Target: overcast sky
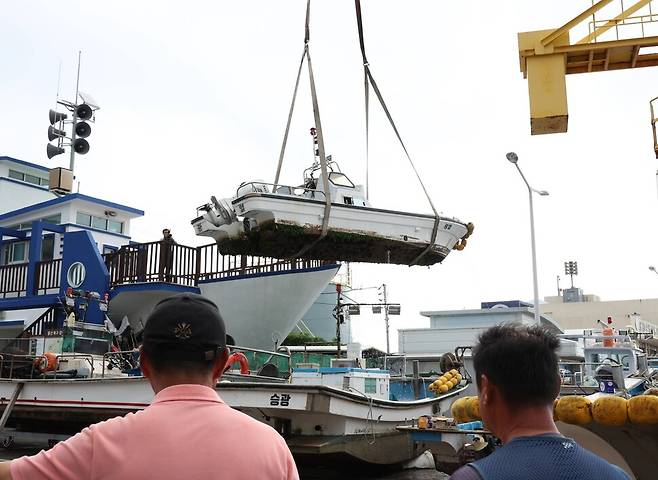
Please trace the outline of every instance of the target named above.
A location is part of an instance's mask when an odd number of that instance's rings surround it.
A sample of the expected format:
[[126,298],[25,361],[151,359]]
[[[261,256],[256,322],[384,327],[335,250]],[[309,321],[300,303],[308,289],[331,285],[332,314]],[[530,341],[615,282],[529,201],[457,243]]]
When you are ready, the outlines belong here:
[[[535,208],[540,297],[556,294],[556,275],[568,286],[562,262],[578,260],[577,286],[606,300],[657,297],[658,277],[646,267],[658,263],[656,169],[650,124],[649,100],[658,95],[658,71],[654,68],[580,75],[568,77],[569,133],[530,137],[527,85],[519,70],[516,32],[556,28],[592,4],[587,0],[474,2],[362,0],[366,45],[371,68],[438,210],[476,225],[465,251],[451,253],[444,263],[430,268],[376,265],[353,265],[354,285],[359,286],[389,285],[390,300],[402,303],[402,315],[392,322],[392,346],[397,346],[396,329],[428,326],[420,310],[478,308],[481,301],[516,299],[533,301],[527,189],[504,153],[513,150],[533,187],[550,191],[550,197],[536,197]],[[272,182],[302,45],[305,1],[104,1],[4,1],[1,25],[0,154],[50,166],[69,166],[65,154],[48,161],[45,154],[48,109],[54,106],[61,61],[61,98],[73,99],[77,50],[83,50],[80,89],[93,95],[101,107],[90,139],[91,153],[78,157],[76,172],[83,193],[144,209],[147,215],[133,223],[133,238],[142,242],[157,239],[163,226],[169,227],[180,244],[199,245],[208,241],[195,236],[190,223],[196,208],[212,196],[231,197],[241,182],[260,178]],[[365,180],[363,78],[352,0],[313,0],[312,5],[311,46],[327,150],[357,184]],[[373,206],[429,213],[429,207],[381,111],[372,101],[370,190]],[[303,170],[312,162],[309,127],[313,126],[307,80],[304,76],[281,181],[300,184]],[[366,346],[385,346],[382,316],[363,315],[354,319],[354,336]],[[357,296],[363,302],[376,301],[372,290]],[[581,38],[587,26],[572,35]]]

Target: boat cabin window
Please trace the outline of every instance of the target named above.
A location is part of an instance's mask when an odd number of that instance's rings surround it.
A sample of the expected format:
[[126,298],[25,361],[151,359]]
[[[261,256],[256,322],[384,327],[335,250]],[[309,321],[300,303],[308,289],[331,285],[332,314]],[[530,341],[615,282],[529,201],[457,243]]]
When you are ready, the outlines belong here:
[[355,187],[353,183],[343,174],[339,172],[329,172],[329,179],[333,185],[339,186],[353,188]]
[[354,205],[354,201],[353,197],[344,196],[343,199],[344,199],[344,203],[348,205]]
[[625,371],[630,369],[630,354],[607,353],[602,353],[598,354],[594,353],[596,354],[592,354],[592,358],[591,362],[597,364],[603,363],[606,359],[610,359],[614,365],[616,363],[623,365],[622,366]]

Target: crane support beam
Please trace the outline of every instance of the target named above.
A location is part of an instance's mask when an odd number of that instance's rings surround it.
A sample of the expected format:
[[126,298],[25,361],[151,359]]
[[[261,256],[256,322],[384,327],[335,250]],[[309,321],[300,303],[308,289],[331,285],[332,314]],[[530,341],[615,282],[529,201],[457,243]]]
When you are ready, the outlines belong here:
[[614,0],[601,0],[588,9],[583,12],[566,23],[561,27],[555,30],[541,40],[541,43],[544,47],[548,45],[565,33],[569,32],[572,28],[579,24],[593,14],[613,1]]
[[581,44],[589,43],[603,33],[617,25],[634,13],[652,1],[650,0],[639,0],[637,3],[626,9],[613,19],[609,20],[602,27],[595,27],[591,33],[576,43]]
[[648,47],[658,47],[658,36],[646,36],[605,41],[595,41],[599,36],[615,26],[622,25],[630,18],[644,21],[644,17],[630,17],[637,11],[649,4],[652,0],[640,0],[624,10],[619,15],[597,27],[595,21],[593,31],[581,40],[572,44],[570,40],[570,30],[608,4],[613,0],[601,0],[557,29],[523,32],[518,33],[519,56],[520,70],[528,81],[531,135],[567,132],[568,123],[568,111],[565,75],[572,74],[658,66],[658,53],[650,52]]

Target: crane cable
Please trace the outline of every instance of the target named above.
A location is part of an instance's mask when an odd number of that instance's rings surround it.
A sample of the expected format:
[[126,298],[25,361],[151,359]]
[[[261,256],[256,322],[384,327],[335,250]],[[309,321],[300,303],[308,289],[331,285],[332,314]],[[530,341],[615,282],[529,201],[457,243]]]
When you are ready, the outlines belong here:
[[[423,190],[433,212],[435,217],[431,240],[427,247],[411,262],[410,266],[418,263],[424,255],[428,253],[434,244],[438,231],[440,221],[440,217],[420,176],[412,160],[402,139],[371,72],[369,63],[366,56],[365,49],[360,0],[355,0],[355,5],[360,47],[362,55],[364,70],[366,121],[366,157],[368,153],[369,123],[369,84],[370,84],[396,135]],[[368,175],[366,166],[366,190],[369,196]]]
[[303,65],[305,58],[307,62],[315,126],[317,134],[318,153],[323,181],[323,187],[325,199],[324,213],[322,225],[322,230],[320,236],[311,243],[307,245],[290,258],[293,259],[305,254],[327,235],[329,219],[331,210],[331,198],[329,187],[328,174],[324,144],[317,93],[315,84],[309,47],[310,33],[309,25],[310,21],[310,0],[307,0],[305,23],[304,47],[303,52],[299,66],[292,99],[281,149],[276,173],[274,183],[274,190],[277,187],[279,180],[292,118]]

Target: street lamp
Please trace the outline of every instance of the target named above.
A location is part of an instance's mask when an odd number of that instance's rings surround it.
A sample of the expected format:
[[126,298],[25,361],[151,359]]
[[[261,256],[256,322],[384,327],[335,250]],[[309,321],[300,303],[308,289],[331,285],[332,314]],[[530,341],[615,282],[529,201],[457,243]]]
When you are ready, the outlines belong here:
[[535,237],[534,222],[533,199],[533,193],[537,193],[541,196],[546,196],[550,194],[546,191],[533,189],[526,179],[518,164],[518,155],[514,152],[510,152],[505,155],[508,161],[515,165],[515,166],[522,178],[528,189],[529,199],[530,220],[531,236],[532,265],[533,271],[534,304],[534,315],[536,324],[540,324],[538,286],[537,275],[536,256]]

